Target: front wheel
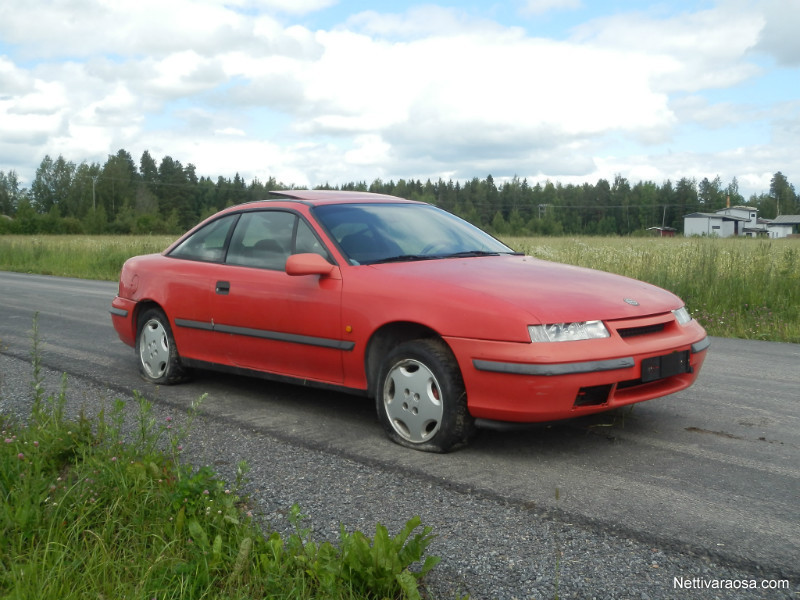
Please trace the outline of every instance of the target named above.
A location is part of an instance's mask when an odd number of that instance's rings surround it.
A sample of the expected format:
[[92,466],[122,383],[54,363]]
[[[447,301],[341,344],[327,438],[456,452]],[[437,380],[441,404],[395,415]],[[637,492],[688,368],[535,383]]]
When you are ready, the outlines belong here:
[[156,384],[172,384],[180,382],[187,377],[181,364],[169,322],[165,314],[159,309],[153,308],[145,311],[140,315],[136,344],[136,352],[139,359],[139,370],[141,375],[146,381]]
[[376,399],[378,416],[390,439],[404,446],[420,450],[436,452],[447,452],[467,444],[475,432],[474,419],[468,412],[465,387],[457,362],[448,347],[440,340],[422,339],[400,344],[386,356],[381,369]]

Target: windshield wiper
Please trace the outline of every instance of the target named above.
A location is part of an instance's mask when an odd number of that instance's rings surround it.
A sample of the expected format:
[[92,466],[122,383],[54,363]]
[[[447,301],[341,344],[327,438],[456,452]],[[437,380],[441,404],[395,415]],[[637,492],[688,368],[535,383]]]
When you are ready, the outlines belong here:
[[450,258],[473,257],[489,256],[510,255],[520,255],[523,253],[515,252],[489,251],[476,250],[472,250],[468,251],[464,251],[442,255],[438,255],[438,258]]
[[400,262],[408,262],[441,258],[439,255],[426,255],[404,254],[371,261],[364,264],[378,264]]
[[427,260],[435,260],[451,258],[509,255],[520,255],[523,253],[515,252],[490,251],[476,250],[463,251],[452,253],[419,255],[421,254],[405,254],[374,260],[363,264],[378,264],[402,262],[409,262]]

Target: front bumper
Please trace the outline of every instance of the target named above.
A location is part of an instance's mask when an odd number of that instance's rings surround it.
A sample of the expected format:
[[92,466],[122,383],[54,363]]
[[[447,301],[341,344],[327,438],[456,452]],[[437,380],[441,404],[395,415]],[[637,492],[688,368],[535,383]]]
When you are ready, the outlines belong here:
[[460,365],[467,393],[469,412],[478,419],[523,423],[554,421],[603,411],[675,393],[692,385],[698,376],[710,343],[703,328],[694,321],[683,327],[672,327],[658,333],[627,339],[614,334],[609,339],[574,342],[525,344],[454,338],[447,339]]
[[113,325],[121,341],[134,348],[136,334],[137,302],[117,296],[113,299],[110,311]]

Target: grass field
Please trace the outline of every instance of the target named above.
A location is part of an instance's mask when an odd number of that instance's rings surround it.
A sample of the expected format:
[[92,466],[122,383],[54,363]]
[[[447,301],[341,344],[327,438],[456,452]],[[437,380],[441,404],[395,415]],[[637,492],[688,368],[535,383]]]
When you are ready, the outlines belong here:
[[0,270],[102,280],[116,280],[123,262],[132,256],[163,251],[174,240],[176,236],[75,236],[63,235],[44,236],[0,235]]
[[[652,283],[672,291],[683,298],[692,313],[712,335],[799,343],[800,339],[800,240],[791,239],[773,240],[741,238],[729,239],[695,238],[548,237],[544,238],[511,238],[504,240],[515,249],[539,258],[614,272]],[[94,279],[115,280],[125,259],[134,255],[161,251],[175,239],[168,236],[0,236],[0,270],[36,273]]]
[[693,316],[713,335],[718,336],[800,343],[800,240],[788,239],[783,240],[692,238],[586,238],[521,238],[504,240],[514,248],[540,258],[613,272],[649,282],[674,292],[684,300]]
[[58,394],[46,394],[37,324],[34,318],[33,348],[32,411],[26,422],[0,412],[0,597],[19,600],[149,599],[170,600],[269,598],[280,600],[367,600],[381,598],[421,600],[419,580],[440,561],[426,553],[433,536],[430,527],[423,527],[418,517],[412,517],[396,536],[377,523],[374,536],[341,528],[339,542],[317,541],[307,519],[296,504],[288,510],[288,519],[295,532],[283,535],[262,528],[249,510],[249,499],[238,494],[246,479],[247,464],[239,463],[235,482],[224,483],[209,466],[197,468],[180,460],[202,398],[193,403],[188,414],[156,418],[153,404],[135,391],[132,411],[123,400],[97,402],[102,408],[94,418],[82,413],[74,420],[66,416],[66,374]]

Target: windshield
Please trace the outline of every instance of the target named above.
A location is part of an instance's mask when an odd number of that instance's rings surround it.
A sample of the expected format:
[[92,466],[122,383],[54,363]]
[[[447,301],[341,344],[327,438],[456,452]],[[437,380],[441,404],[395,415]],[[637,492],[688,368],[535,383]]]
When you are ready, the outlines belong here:
[[488,234],[452,214],[427,204],[333,204],[315,207],[314,214],[335,240],[353,265],[390,262],[501,254],[513,254],[512,250]]

